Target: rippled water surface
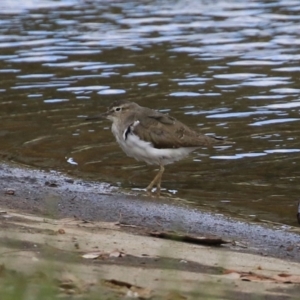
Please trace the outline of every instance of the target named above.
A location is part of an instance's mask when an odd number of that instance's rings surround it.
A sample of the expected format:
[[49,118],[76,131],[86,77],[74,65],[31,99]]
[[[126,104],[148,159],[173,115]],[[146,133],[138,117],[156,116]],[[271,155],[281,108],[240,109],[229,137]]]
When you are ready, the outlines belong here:
[[171,193],[191,201],[191,205],[206,206],[212,211],[281,222],[295,225],[296,204],[299,196],[300,162],[299,128],[300,90],[300,2],[291,0],[263,1],[202,1],[198,0],[158,1],[129,0],[125,1],[82,1],[70,0],[52,1],[26,0],[20,1],[2,0],[0,4],[0,126],[1,157],[30,166],[67,172],[82,178],[91,178],[129,189],[141,188],[147,185],[155,174],[154,168],[126,157],[115,142],[107,120],[94,123],[84,121],[85,116],[104,111],[111,102],[117,99],[126,99],[170,114],[189,125],[207,133],[228,137],[236,144],[211,150],[200,149],[183,161],[167,166],[162,185]]

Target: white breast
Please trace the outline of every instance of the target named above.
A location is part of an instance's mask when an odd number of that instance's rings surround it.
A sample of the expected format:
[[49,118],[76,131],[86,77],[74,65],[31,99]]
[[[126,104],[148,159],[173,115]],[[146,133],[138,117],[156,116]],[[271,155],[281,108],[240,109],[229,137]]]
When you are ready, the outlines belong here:
[[112,127],[112,131],[123,151],[129,156],[134,158],[139,161],[143,161],[149,164],[164,165],[172,163],[181,159],[185,157],[190,153],[198,147],[185,147],[173,149],[172,148],[166,149],[160,149],[154,148],[150,142],[146,142],[142,140],[136,135],[132,133],[128,134],[125,140],[125,131],[121,133],[113,123]]

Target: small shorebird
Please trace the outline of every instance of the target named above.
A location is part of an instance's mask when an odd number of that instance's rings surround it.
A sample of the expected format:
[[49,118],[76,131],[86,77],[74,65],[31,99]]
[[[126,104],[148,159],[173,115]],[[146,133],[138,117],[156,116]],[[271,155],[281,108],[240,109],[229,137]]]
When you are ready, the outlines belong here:
[[99,118],[106,118],[112,121],[112,132],[123,151],[130,157],[132,157],[139,161],[143,161],[149,164],[158,165],[160,168],[158,173],[147,187],[147,191],[151,192],[153,187],[156,186],[156,193],[160,195],[161,181],[165,165],[170,164],[185,157],[193,151],[204,146],[212,146],[218,143],[224,143],[223,139],[207,136],[191,129],[173,117],[159,112],[149,108],[140,106],[136,103],[122,100],[123,101],[116,101],[108,108],[107,112],[97,116],[88,118],[89,120]]

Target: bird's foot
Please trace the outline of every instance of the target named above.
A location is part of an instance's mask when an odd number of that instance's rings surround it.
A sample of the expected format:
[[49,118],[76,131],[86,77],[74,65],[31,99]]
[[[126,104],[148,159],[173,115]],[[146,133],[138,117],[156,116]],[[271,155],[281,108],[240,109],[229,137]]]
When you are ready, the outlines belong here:
[[160,191],[161,193],[160,187],[155,187],[157,188],[153,191],[152,192],[153,188],[154,187],[147,187],[146,190],[148,195],[152,197],[154,197],[154,196],[158,198],[160,197]]

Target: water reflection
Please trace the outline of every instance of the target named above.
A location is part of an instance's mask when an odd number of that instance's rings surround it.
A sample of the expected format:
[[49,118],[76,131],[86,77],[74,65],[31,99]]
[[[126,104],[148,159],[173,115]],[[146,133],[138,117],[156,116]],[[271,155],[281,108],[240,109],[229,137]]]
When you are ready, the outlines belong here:
[[80,1],[74,0],[48,1],[26,0],[21,2],[4,0],[0,4],[1,12],[0,25],[0,74],[2,79],[0,88],[1,154],[15,161],[41,168],[57,169],[83,177],[106,181],[128,188],[141,189],[153,176],[151,168],[126,157],[114,142],[107,122],[90,123],[83,120],[85,116],[104,110],[113,100],[125,98],[171,114],[185,123],[206,133],[229,137],[236,142],[232,147],[220,147],[210,151],[204,149],[198,151],[189,159],[167,167],[163,184],[169,192],[216,211],[244,215],[255,215],[261,218],[294,224],[295,208],[298,196],[299,166],[299,75],[299,4],[293,0],[261,1],[199,1],[193,0],[167,1]]

